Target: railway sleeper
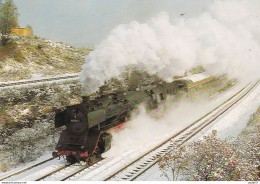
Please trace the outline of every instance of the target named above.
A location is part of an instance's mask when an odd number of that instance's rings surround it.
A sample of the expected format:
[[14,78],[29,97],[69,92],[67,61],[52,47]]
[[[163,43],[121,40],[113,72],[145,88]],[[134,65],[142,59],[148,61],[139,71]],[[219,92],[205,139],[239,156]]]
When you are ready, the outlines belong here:
[[191,132],[187,132],[189,133],[184,134],[184,136],[187,136],[193,133]]
[[178,143],[183,140],[179,139],[175,141]]
[[150,164],[148,162],[144,162],[145,165]]
[[167,151],[168,150],[174,147],[174,145],[171,145],[167,147]]
[[187,137],[185,136],[183,136],[178,139],[183,139]]

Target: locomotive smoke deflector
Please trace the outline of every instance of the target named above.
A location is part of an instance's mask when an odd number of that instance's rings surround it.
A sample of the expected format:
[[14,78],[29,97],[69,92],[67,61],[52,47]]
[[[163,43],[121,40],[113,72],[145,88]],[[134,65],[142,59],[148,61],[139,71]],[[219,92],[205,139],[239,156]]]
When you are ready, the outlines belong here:
[[61,111],[63,112],[56,113],[55,118],[55,128],[58,128],[65,125],[64,119],[65,113],[65,111]]

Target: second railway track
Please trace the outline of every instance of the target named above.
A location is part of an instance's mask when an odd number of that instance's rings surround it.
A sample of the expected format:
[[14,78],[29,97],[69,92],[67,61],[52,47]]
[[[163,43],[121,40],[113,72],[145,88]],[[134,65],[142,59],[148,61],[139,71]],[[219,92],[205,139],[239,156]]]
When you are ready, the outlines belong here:
[[0,182],[1,181],[8,179],[12,179],[10,178],[13,177],[23,173],[25,173],[25,172],[37,167],[46,163],[52,160],[55,160],[52,158],[48,158],[50,159],[47,159],[38,163],[32,165],[28,167],[22,169],[13,173],[3,177],[4,178],[0,178]]
[[[69,166],[64,166],[59,168],[36,179],[35,181],[58,181],[63,181],[67,180],[67,179],[72,177],[78,173],[79,173],[84,170],[90,167],[94,167],[96,166],[92,166],[85,164],[87,165],[83,165],[79,163],[76,163]],[[93,165],[94,165],[104,159],[102,158],[100,158],[95,161],[94,161]]]
[[6,87],[17,86],[27,84],[34,84],[42,82],[55,81],[65,79],[76,79],[78,78],[78,74],[74,74],[72,75],[53,77],[46,78],[31,80],[23,80],[19,81],[5,82],[0,82],[0,88],[2,87]]

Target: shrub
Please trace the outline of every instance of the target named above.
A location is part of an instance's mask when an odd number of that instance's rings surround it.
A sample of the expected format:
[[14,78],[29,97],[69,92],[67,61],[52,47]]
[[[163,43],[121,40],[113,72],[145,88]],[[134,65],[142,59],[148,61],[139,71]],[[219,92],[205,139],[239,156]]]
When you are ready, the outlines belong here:
[[184,147],[180,148],[176,148],[170,153],[163,157],[159,163],[160,169],[163,175],[169,179],[177,180],[180,173],[185,180],[208,181],[220,181],[243,180],[248,180],[252,181],[254,180],[258,181],[258,174],[257,167],[259,164],[257,160],[258,158],[257,156],[258,154],[256,145],[258,144],[259,134],[258,135],[247,137],[242,139],[235,142],[229,143],[228,141],[222,140],[213,135],[206,136],[201,140],[196,141],[191,143]]

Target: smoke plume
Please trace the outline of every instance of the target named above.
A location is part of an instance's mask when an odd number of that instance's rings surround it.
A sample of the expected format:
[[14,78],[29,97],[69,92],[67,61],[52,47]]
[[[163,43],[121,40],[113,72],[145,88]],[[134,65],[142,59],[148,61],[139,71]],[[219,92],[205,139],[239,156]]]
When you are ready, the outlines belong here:
[[[211,100],[210,102],[201,100],[194,102],[189,102],[185,99],[178,103],[173,104],[169,106],[169,101],[170,103],[173,97],[169,97],[166,104],[161,104],[157,110],[157,112],[148,114],[146,112],[144,106],[140,105],[136,112],[133,113],[130,121],[126,122],[124,128],[118,131],[113,129],[111,132],[113,137],[112,140],[112,145],[110,150],[101,156],[108,157],[115,157],[124,153],[135,150],[138,148],[141,148],[145,145],[149,145],[154,144],[154,141],[162,140],[162,138],[167,138],[175,133],[176,133],[203,115],[210,109],[212,109],[218,102],[214,101],[214,104]],[[157,118],[159,114],[159,119],[153,117],[156,113]]]
[[203,65],[208,70],[214,73],[227,73],[233,77],[250,80],[259,79],[260,75],[258,71],[260,67],[260,20],[260,4],[259,0],[216,0],[202,13],[198,16],[193,18],[185,18],[185,16],[170,18],[167,12],[163,12],[144,23],[133,21],[128,24],[119,25],[112,30],[105,40],[95,47],[94,51],[89,54],[80,74],[80,79],[83,85],[83,92],[91,93],[95,91],[102,85],[104,81],[117,76],[129,65],[136,65],[138,69],[142,69],[147,71],[151,74],[157,74],[164,79],[170,81],[173,75],[183,74],[187,70],[199,65]]

